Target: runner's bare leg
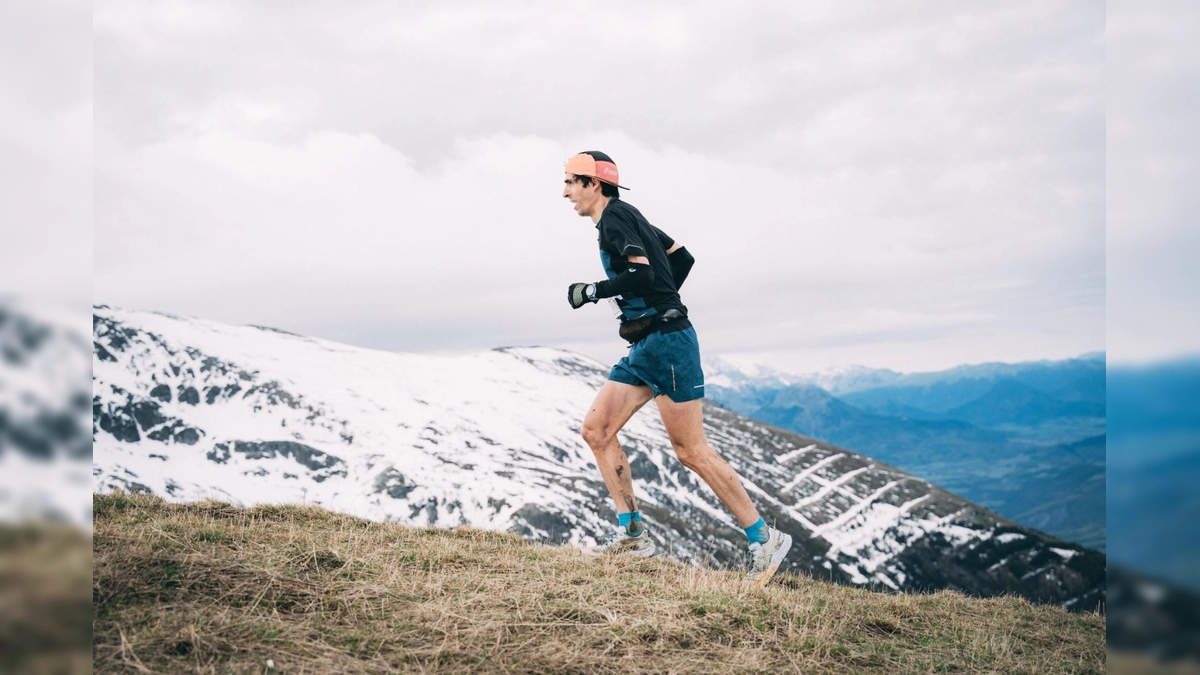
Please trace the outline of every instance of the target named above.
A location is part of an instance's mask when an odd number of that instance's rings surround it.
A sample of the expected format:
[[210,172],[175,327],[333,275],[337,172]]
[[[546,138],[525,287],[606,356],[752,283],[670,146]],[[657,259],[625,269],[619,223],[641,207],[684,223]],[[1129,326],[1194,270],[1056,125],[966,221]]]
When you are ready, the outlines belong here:
[[664,394],[656,399],[662,419],[680,462],[698,474],[710,487],[720,500],[732,513],[741,527],[745,528],[757,522],[760,516],[750,499],[738,474],[709,444],[704,433],[703,422],[702,399],[677,404]]
[[592,450],[604,481],[614,501],[617,513],[625,513],[637,510],[628,460],[617,440],[617,433],[641,407],[652,398],[651,388],[644,386],[636,386],[609,380],[601,388],[584,420],[582,431],[583,438]]

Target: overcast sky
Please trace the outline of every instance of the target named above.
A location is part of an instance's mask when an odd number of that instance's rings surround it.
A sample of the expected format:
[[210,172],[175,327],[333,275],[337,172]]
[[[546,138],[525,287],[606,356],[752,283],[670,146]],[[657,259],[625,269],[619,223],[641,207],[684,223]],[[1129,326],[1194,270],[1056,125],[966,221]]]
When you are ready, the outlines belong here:
[[921,3],[763,2],[732,9],[728,2],[324,3],[100,0],[94,10],[94,302],[283,328],[364,346],[407,351],[457,352],[517,344],[560,345],[612,362],[625,352],[611,315],[603,305],[571,311],[564,298],[569,282],[602,279],[593,226],[561,198],[562,162],[576,151],[599,148],[616,159],[629,202],[691,250],[698,260],[683,293],[706,353],[736,355],[798,372],[854,363],[913,372],[967,363],[1068,357],[1105,348],[1105,5],[1100,2]]
[[86,320],[86,299],[92,279],[92,64],[90,3],[78,0],[6,0],[0,3],[0,300],[9,295],[76,308]]
[[1200,127],[1200,65],[1200,3],[1183,1],[1141,3],[1124,0],[1109,5],[1107,79],[1107,342],[1110,361],[1149,362],[1200,351],[1200,230],[1196,223],[1200,209]]

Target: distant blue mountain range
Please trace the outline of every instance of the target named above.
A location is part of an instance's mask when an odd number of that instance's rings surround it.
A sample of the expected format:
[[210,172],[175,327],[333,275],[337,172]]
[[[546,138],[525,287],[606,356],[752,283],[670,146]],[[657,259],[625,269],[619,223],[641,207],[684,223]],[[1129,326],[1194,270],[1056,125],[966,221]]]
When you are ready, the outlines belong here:
[[1141,367],[1114,367],[1109,370],[1108,385],[1109,434],[1108,453],[1108,533],[1113,561],[1157,577],[1200,591],[1200,358],[1187,358]]
[[1069,360],[965,366],[934,373],[907,374],[859,368],[832,374],[791,376],[760,369],[739,369],[719,360],[706,365],[711,399],[761,421],[864,453],[921,476],[1017,522],[1090,547],[1105,549],[1106,381],[1104,353],[1096,353]]

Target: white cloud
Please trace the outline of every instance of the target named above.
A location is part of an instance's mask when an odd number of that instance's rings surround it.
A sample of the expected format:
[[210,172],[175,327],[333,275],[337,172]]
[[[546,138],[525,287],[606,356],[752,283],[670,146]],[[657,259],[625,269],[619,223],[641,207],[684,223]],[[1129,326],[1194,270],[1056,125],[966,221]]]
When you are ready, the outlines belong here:
[[[1048,353],[1103,348],[1103,112],[1101,92],[1103,16],[1089,3],[1028,4],[950,14],[932,5],[861,16],[837,3],[738,10],[700,3],[639,6],[637,22],[613,8],[546,11],[546,4],[364,5],[355,10],[178,5],[146,18],[134,2],[97,5],[96,297],[99,301],[285,327],[372,346],[420,349],[468,349],[515,343],[570,344],[604,355],[623,352],[605,312],[592,307],[573,313],[561,299],[567,282],[600,277],[591,224],[574,216],[560,197],[562,161],[578,149],[603,149],[618,160],[631,202],[694,251],[699,262],[684,291],[708,350],[810,351],[842,336],[872,348],[836,358],[904,368],[923,350],[975,360],[1024,357],[1033,343]],[[210,12],[194,24],[177,18],[189,11]],[[982,343],[970,335],[977,328],[998,336]]]
[[1111,360],[1119,362],[1168,358],[1200,350],[1200,268],[1196,264],[1196,251],[1200,249],[1200,232],[1194,225],[1200,202],[1195,186],[1200,175],[1200,138],[1194,125],[1200,106],[1200,47],[1193,30],[1200,18],[1200,6],[1187,2],[1125,3],[1110,6],[1107,173],[1108,308],[1107,335]]
[[92,111],[90,69],[90,26],[88,10],[77,2],[50,2],[42,3],[5,3],[0,10],[0,135],[0,295],[18,294],[22,297],[83,308],[89,300],[91,268],[91,145]]
[[248,29],[251,23],[246,11],[235,3],[207,0],[203,2],[189,2],[182,0],[157,0],[150,2],[135,0],[106,0],[98,4],[94,13],[94,29],[101,35],[130,43],[143,53],[156,53],[160,55],[184,55],[187,48],[195,45],[195,41],[201,41]]

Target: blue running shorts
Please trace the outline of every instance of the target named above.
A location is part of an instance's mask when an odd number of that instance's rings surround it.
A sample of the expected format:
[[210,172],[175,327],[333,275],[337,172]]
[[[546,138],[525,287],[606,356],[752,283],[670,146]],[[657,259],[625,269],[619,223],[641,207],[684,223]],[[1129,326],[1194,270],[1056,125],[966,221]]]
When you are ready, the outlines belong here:
[[699,399],[704,397],[704,382],[697,336],[693,326],[682,330],[668,333],[656,332],[634,344],[627,355],[613,367],[607,379],[635,386],[649,386],[656,397],[663,395],[678,403]]

